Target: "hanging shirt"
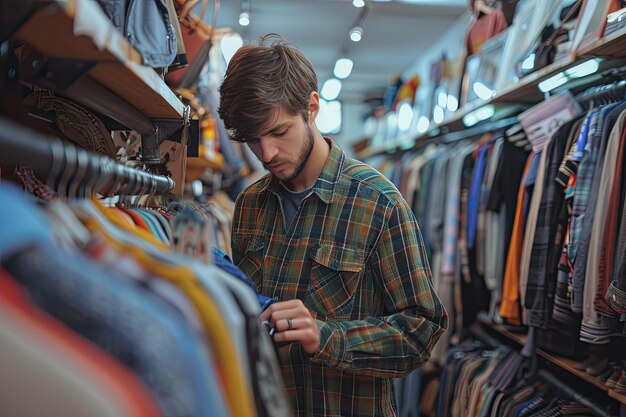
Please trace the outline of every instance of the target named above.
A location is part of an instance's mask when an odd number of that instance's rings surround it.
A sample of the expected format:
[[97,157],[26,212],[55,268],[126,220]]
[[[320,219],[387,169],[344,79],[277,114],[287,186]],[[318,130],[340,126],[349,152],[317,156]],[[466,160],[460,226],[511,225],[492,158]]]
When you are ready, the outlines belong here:
[[233,222],[233,257],[235,262],[254,282],[263,295],[283,300],[300,298],[316,319],[320,334],[319,350],[313,355],[308,355],[297,342],[278,349],[278,355],[293,415],[320,416],[340,415],[363,416],[395,416],[392,378],[404,375],[426,360],[434,344],[447,326],[447,314],[433,290],[430,280],[430,271],[417,225],[410,209],[390,182],[369,166],[347,157],[332,140],[327,139],[332,149],[318,180],[287,229],[284,225],[280,186],[277,179],[269,175],[256,182],[238,197]]

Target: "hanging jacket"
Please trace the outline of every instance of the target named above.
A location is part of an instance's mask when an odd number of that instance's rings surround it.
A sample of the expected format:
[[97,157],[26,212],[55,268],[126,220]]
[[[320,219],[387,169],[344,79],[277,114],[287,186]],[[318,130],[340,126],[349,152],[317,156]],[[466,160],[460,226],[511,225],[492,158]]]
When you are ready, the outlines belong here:
[[170,66],[176,57],[177,53],[177,40],[175,30],[171,22],[166,0],[96,0],[104,12],[118,30],[120,30],[129,41],[139,52],[142,56],[144,65],[156,68],[164,68]]

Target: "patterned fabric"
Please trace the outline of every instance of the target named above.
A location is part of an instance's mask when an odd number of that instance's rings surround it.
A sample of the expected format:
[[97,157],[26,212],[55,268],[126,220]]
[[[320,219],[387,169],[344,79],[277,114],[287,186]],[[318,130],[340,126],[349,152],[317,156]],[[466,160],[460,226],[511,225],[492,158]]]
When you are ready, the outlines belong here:
[[233,220],[233,256],[235,263],[256,283],[258,293],[281,300],[301,299],[317,320],[320,333],[320,348],[314,355],[307,355],[299,344],[293,343],[277,350],[288,395],[291,399],[293,415],[320,416],[389,416],[397,414],[391,377],[403,376],[427,360],[433,346],[447,327],[447,314],[432,288],[430,270],[417,224],[410,209],[394,186],[379,173],[365,164],[348,157],[328,138],[331,148],[330,155],[316,183],[287,229],[285,225],[277,179],[268,175],[252,185],[238,197]]
[[[606,145],[610,131],[615,122],[615,117],[608,118],[609,113],[615,108],[616,104],[602,107],[590,123],[589,135],[587,141],[586,152],[581,162],[577,176],[577,180],[573,204],[572,223],[570,234],[571,240],[569,248],[574,250],[574,256],[570,260],[574,268],[574,275],[573,280],[574,288],[573,311],[581,312],[583,301],[583,292],[591,233],[597,197],[597,191],[600,174],[604,160]],[[607,126],[607,132],[603,132]]]
[[32,169],[32,168],[24,166],[17,166],[14,171],[15,175],[19,178],[27,191],[44,201],[54,201],[58,196],[58,194],[41,181],[37,179]]
[[562,125],[554,134],[554,138],[544,150],[547,154],[546,176],[540,180],[544,181],[544,188],[540,202],[530,260],[528,284],[525,300],[525,307],[530,311],[531,325],[543,328],[547,328],[549,316],[548,312],[552,310],[552,300],[555,290],[554,285],[558,258],[553,259],[551,251],[554,247],[552,244],[556,238],[558,215],[561,211],[565,196],[563,188],[555,179],[559,171],[559,167],[567,148],[570,132],[581,119],[577,118]]

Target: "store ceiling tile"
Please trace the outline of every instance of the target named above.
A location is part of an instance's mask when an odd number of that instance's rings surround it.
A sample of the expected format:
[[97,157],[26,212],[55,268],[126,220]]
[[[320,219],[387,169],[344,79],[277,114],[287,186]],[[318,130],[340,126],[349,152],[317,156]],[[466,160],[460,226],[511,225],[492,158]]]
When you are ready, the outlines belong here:
[[[312,62],[316,69],[320,85],[331,76],[337,58],[347,57],[355,61],[352,73],[343,83],[340,99],[359,99],[379,95],[394,74],[400,74],[414,64],[418,59],[467,9],[467,0],[419,0],[367,1],[369,10],[362,24],[363,30],[362,40],[357,43],[350,41],[348,34],[351,28],[358,22],[362,9],[354,7],[351,0],[222,0],[217,21],[218,27],[229,27],[240,33],[247,42],[256,40],[260,35],[272,32],[280,34],[303,51]],[[244,28],[237,23],[242,8],[250,11],[250,25]],[[206,18],[209,23],[211,18],[209,9]]]

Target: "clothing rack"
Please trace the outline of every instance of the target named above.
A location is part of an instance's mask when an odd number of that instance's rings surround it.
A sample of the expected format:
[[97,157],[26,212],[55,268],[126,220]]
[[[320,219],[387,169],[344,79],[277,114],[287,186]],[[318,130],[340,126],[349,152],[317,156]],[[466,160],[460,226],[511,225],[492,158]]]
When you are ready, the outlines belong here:
[[461,131],[446,133],[436,137],[442,143],[447,144],[474,137],[477,137],[487,133],[506,129],[520,122],[516,116],[514,116],[499,120],[487,122],[474,127],[468,128]]
[[91,153],[54,137],[47,137],[6,118],[0,116],[0,164],[14,165],[19,164],[31,167],[35,173],[45,177],[64,177],[78,183],[94,183],[89,185],[96,191],[103,195],[110,195],[121,192],[125,195],[154,194],[166,194],[175,187],[175,182],[167,176],[156,175],[133,167],[123,165],[109,158]]
[[[590,408],[597,416],[608,416],[605,410],[601,409],[597,404],[590,400],[582,394],[568,386],[544,369],[537,370],[537,375],[544,380],[573,399]],[[492,347],[507,346],[486,332],[478,325],[470,327],[470,334],[480,340],[488,346]],[[533,360],[533,364],[535,364],[536,360]]]
[[590,107],[595,103],[609,100],[612,102],[623,100],[626,96],[626,80],[621,80],[613,83],[592,87],[577,95],[576,99],[578,103],[585,107]]
[[598,405],[591,401],[586,397],[575,390],[571,388],[565,384],[546,370],[542,369],[538,371],[538,375],[544,380],[549,383],[556,388],[580,403],[590,408],[596,415],[601,416],[608,416],[605,410],[601,409]]

